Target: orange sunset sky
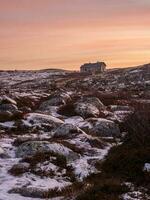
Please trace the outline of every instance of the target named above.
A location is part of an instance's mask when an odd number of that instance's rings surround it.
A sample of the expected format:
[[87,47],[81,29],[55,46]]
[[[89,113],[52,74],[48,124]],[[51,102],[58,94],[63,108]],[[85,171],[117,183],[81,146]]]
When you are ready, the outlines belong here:
[[85,62],[101,60],[106,62],[109,67],[121,67],[138,65],[150,62],[150,0],[0,0],[0,69],[30,69],[55,68],[73,69],[78,70],[80,65]]

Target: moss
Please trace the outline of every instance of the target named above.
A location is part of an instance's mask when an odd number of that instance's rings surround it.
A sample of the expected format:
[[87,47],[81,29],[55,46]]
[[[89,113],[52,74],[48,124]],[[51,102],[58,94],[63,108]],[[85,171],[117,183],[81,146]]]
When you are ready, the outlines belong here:
[[106,200],[119,200],[119,196],[124,193],[129,191],[127,187],[121,184],[121,182],[117,179],[113,178],[111,179],[107,179],[107,178],[100,175],[96,176],[94,176],[94,181],[92,186],[90,187],[85,191],[78,196],[76,200],[101,200],[99,199]]

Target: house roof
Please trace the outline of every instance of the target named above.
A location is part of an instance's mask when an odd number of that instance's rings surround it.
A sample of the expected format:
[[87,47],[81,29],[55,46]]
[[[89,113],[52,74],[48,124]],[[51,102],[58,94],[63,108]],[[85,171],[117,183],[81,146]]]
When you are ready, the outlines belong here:
[[95,67],[97,65],[105,65],[106,66],[105,62],[98,62],[96,63],[86,63],[80,66],[82,67],[80,68],[85,67]]

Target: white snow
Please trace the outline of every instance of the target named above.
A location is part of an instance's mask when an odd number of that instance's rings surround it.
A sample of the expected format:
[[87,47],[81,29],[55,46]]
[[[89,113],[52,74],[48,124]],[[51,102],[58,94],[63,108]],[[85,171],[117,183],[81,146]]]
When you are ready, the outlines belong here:
[[104,149],[91,147],[90,143],[86,140],[91,138],[89,137],[92,137],[85,134],[80,134],[79,136],[70,140],[68,140],[68,142],[75,145],[79,148],[82,148],[83,152],[85,152],[80,158],[71,163],[72,168],[73,167],[75,175],[76,175],[79,181],[81,181],[86,177],[92,173],[97,173],[97,171],[95,167],[91,164],[90,163],[89,165],[90,161],[97,160],[95,161],[101,160],[105,159],[104,158],[107,154],[109,150],[112,146],[110,145],[106,146]]
[[[1,159],[0,157],[0,200],[5,200],[3,199],[10,200],[17,200],[15,199],[22,200],[33,200],[33,198],[31,198],[23,197],[18,194],[9,194],[8,191],[16,187],[24,187],[22,186],[31,187],[35,187],[45,189],[45,190],[58,188],[57,189],[59,190],[71,184],[69,181],[65,180],[66,179],[62,177],[46,178],[41,178],[30,173],[25,173],[23,176],[19,177],[15,177],[9,174],[8,171],[13,165],[18,163],[19,161],[20,160],[15,158],[15,152],[16,148],[12,146],[13,139],[9,139],[5,138],[0,140],[0,146],[7,152],[10,157],[11,158]],[[64,151],[63,153],[67,153],[69,152],[65,149],[65,152],[64,150],[63,148],[59,149],[57,145],[53,145],[52,148],[56,150],[56,149],[59,150]],[[54,169],[55,168],[53,164],[51,164],[48,166],[52,169]]]
[[149,172],[150,172],[150,163],[145,163],[144,168],[143,170]]
[[138,73],[143,70],[135,69],[137,70],[133,70],[128,73],[132,73],[130,74],[134,73]]
[[67,124],[71,124],[77,126],[82,122],[85,120],[81,117],[79,116],[75,116],[68,118],[63,121]]
[[74,172],[77,177],[80,181],[83,181],[83,179],[92,173],[95,173],[96,172],[96,168],[95,167],[90,165],[89,163],[88,165],[88,159],[86,158],[81,158],[77,160],[73,163],[72,164],[73,169],[74,167]]
[[73,151],[71,150],[70,149],[66,147],[61,144],[57,143],[54,143],[49,145],[49,149],[51,149],[51,151],[55,152],[53,153],[58,153],[58,154],[66,156],[71,155],[69,154]]
[[75,175],[76,175],[79,181],[84,181],[82,180],[88,176],[93,173],[97,173],[98,172],[96,168],[90,164],[88,163],[93,160],[99,161],[97,160],[103,160],[104,158],[107,154],[110,148],[111,147],[108,147],[104,149],[99,149],[93,148],[93,150],[97,151],[95,152],[95,156],[91,155],[92,156],[85,156],[79,157],[81,158],[75,161],[76,162],[71,163],[72,168],[73,167]]
[[59,168],[55,165],[54,164],[49,162],[50,161],[46,161],[43,163],[38,163],[36,167],[36,171],[40,170],[45,171],[50,171],[57,172],[57,171]]
[[125,200],[144,200],[143,197],[142,193],[138,191],[135,191],[127,193],[123,195],[122,194],[122,199]]
[[16,122],[10,121],[6,122],[0,123],[0,126],[4,128],[13,128],[15,123]]

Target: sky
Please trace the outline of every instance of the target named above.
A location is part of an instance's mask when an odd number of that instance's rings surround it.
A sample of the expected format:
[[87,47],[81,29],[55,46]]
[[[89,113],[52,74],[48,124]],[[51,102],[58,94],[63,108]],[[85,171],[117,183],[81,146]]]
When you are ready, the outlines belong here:
[[150,0],[0,0],[0,69],[3,70],[7,69],[11,70],[18,69],[31,69],[54,68],[61,68],[74,70],[78,70],[81,64],[86,62],[105,61],[109,68],[134,66],[150,62]]

